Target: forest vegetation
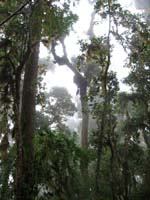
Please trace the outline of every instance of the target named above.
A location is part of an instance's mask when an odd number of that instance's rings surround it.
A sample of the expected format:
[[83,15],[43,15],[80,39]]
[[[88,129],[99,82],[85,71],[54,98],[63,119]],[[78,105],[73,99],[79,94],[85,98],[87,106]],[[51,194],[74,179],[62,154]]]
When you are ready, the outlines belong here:
[[[87,0],[93,8],[87,32],[87,39],[79,39],[79,55],[70,59],[67,53],[68,51],[65,40],[73,29],[73,25],[80,19],[74,11],[82,0],[8,0],[0,2],[0,199],[5,200],[150,200],[150,79],[150,26],[142,14],[134,14],[122,7],[117,0]],[[65,66],[74,73],[73,81],[77,87],[77,95],[80,102],[80,106],[74,101],[66,88],[56,86],[47,91],[42,79],[48,70],[47,64],[41,64],[39,55],[41,44],[45,46],[49,53],[48,65],[52,68]],[[123,82],[131,88],[128,92],[121,92],[117,75],[111,68],[114,49],[116,43],[120,44],[128,56],[124,62],[124,67],[131,69],[128,75]],[[77,112],[81,119],[81,126],[79,131],[72,131],[67,124],[67,118],[72,116]],[[106,34],[97,36],[94,31],[95,26],[99,28],[99,33],[103,28],[105,23]],[[62,55],[57,51],[57,47],[62,49]],[[91,120],[94,125],[90,127]],[[120,55],[118,55],[118,63]]]

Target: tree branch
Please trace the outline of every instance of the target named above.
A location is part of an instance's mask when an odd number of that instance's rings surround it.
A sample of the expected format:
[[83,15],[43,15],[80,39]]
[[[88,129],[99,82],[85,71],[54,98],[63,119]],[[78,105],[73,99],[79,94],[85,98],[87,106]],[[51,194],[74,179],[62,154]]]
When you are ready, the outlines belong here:
[[16,15],[28,4],[33,1],[29,0],[23,4],[17,9],[15,10],[17,11],[15,11],[5,19],[1,22],[0,21],[0,26],[2,26],[3,25]]
[[80,73],[77,69],[69,60],[67,56],[67,52],[66,49],[64,42],[64,38],[63,40],[61,37],[60,42],[62,46],[64,55],[61,57],[56,54],[56,49],[55,51],[56,44],[57,46],[56,42],[52,42],[52,46],[51,51],[56,63],[60,65],[67,65],[68,67],[74,74],[83,79],[85,79]]

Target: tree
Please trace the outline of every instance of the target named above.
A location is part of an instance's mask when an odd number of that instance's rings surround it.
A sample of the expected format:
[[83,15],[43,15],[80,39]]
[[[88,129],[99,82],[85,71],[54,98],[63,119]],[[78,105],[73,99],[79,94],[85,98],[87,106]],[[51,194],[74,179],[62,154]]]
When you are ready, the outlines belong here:
[[[129,64],[131,67],[131,71],[129,75],[125,80],[125,83],[129,84],[132,88],[133,94],[131,95],[133,100],[134,100],[133,107],[134,105],[134,122],[138,128],[138,129],[142,134],[148,151],[149,152],[149,147],[150,141],[149,134],[150,128],[149,123],[150,125],[149,116],[149,87],[150,89],[149,80],[150,76],[149,75],[149,42],[147,38],[149,34],[149,28],[146,24],[142,24],[142,27],[137,27],[136,31],[133,34],[132,39],[131,37],[131,42],[129,58]],[[145,187],[149,182],[150,181],[149,174],[149,168],[147,164],[146,165],[146,178],[144,178],[144,183]],[[142,197],[146,199],[149,195],[148,189],[146,186],[145,192],[145,195],[146,196]],[[147,161],[148,159],[149,161],[150,155],[148,152],[147,157]]]
[[[74,74],[74,80],[73,80],[76,85],[78,89],[77,92],[80,96],[81,107],[82,113],[81,135],[81,145],[85,150],[88,149],[88,138],[89,118],[89,112],[87,98],[86,98],[88,94],[88,89],[92,75],[91,65],[88,66],[87,62],[86,65],[81,67],[77,66],[78,58],[72,58],[71,62],[68,58],[67,51],[65,44],[65,37],[61,37],[63,38],[60,38],[60,43],[62,46],[64,55],[62,57],[56,54],[56,50],[55,49],[57,45],[57,43],[53,42],[52,47],[52,54],[56,63],[57,63],[60,65],[66,65]],[[91,39],[94,35],[94,31],[93,30],[94,26],[95,12],[94,10],[91,15],[91,21],[90,19],[89,29],[87,30],[87,34]],[[89,4],[94,5],[96,1],[94,0],[92,1],[88,0]]]
[[[5,51],[7,57],[9,57],[9,65],[12,70],[12,73],[8,72],[7,75],[9,74],[11,83],[10,83],[5,79],[6,84],[11,87],[12,96],[14,105],[13,109],[14,115],[14,126],[16,141],[17,149],[16,184],[16,199],[34,199],[34,184],[33,161],[34,154],[33,143],[34,133],[35,129],[34,125],[35,119],[35,110],[36,90],[36,86],[38,75],[38,65],[39,49],[40,41],[42,41],[43,37],[48,37],[49,43],[53,35],[57,38],[62,34],[66,34],[68,28],[73,22],[76,18],[69,10],[68,4],[64,3],[62,9],[53,2],[47,2],[41,0],[33,2],[28,1],[24,4],[15,10],[12,15],[7,18],[4,17],[1,26],[7,26],[3,29],[4,41],[8,41],[4,48],[6,49],[9,44],[10,51]],[[11,4],[6,3],[2,4],[2,8],[9,12],[13,8],[18,6],[20,2],[15,2]],[[21,27],[26,27],[26,34],[23,38],[23,51],[21,51],[21,55],[17,48],[22,41],[21,32]],[[21,78],[24,73],[23,87],[22,89],[22,93],[20,96],[21,82]],[[13,56],[14,52],[16,55],[15,59],[10,57]],[[15,29],[15,25],[19,26],[19,30]],[[57,28],[55,25],[54,20],[57,20]],[[14,34],[16,37],[16,42],[13,38]],[[11,78],[15,75],[15,79]],[[49,24],[49,19],[51,20]],[[14,29],[12,32],[12,27]],[[13,46],[15,47],[13,50]]]
[[[34,197],[33,191],[34,185],[34,177],[33,172],[34,174],[33,161],[34,157],[33,140],[35,128],[34,126],[35,116],[35,107],[36,89],[36,85],[38,73],[38,64],[39,50],[42,26],[41,27],[42,19],[42,1],[40,1],[30,9],[32,10],[30,21],[30,32],[31,30],[30,37],[31,43],[29,44],[32,49],[30,56],[27,61],[25,66],[25,70],[23,87],[22,100],[22,104],[20,120],[20,137],[17,138],[18,152],[17,159],[18,161],[16,178],[16,199],[20,200],[21,199],[33,199]],[[36,15],[36,21],[34,20]]]
[[36,126],[39,130],[39,128],[44,126],[46,127],[50,127],[54,129],[54,128],[60,131],[61,132],[65,131],[65,126],[66,128],[65,121],[67,120],[66,117],[73,116],[76,110],[76,108],[74,104],[71,99],[72,98],[70,94],[68,92],[66,88],[56,86],[56,87],[51,88],[50,92],[44,95],[46,99],[44,103],[45,104],[43,109],[42,110],[42,114],[41,111],[37,112],[37,124]]
[[52,131],[47,128],[41,128],[36,135],[35,140],[35,145],[36,153],[35,151],[36,177],[36,184],[38,192],[37,199],[48,199],[50,198],[55,199],[72,200],[79,199],[81,190],[80,185],[80,175],[79,164],[81,153],[81,148],[76,145],[74,140],[71,136],[69,137],[66,135],[56,131]]
[[[0,176],[0,197],[5,200],[12,199],[22,200],[43,199],[62,199],[66,200],[87,199],[106,199],[110,200],[149,199],[150,172],[149,168],[150,154],[150,127],[149,90],[150,86],[149,61],[149,26],[137,16],[122,8],[117,2],[108,0],[102,1],[88,0],[91,4],[95,3],[96,12],[92,12],[89,29],[87,35],[92,36],[86,41],[80,41],[81,54],[76,59],[70,61],[67,56],[67,50],[65,46],[65,35],[69,33],[69,28],[77,17],[70,12],[69,1],[47,1],[41,0],[24,2],[12,0],[0,3],[1,16],[0,29],[1,33],[0,44],[0,123]],[[61,65],[67,65],[74,73],[74,81],[77,85],[82,107],[82,132],[81,149],[77,143],[73,134],[68,134],[65,126],[66,115],[70,116],[75,112],[75,107],[71,100],[71,97],[65,89],[56,87],[51,90],[49,94],[45,94],[46,101],[44,101],[40,113],[40,118],[36,117],[35,107],[43,98],[41,91],[41,75],[39,71],[39,53],[40,41],[47,47],[51,45],[51,49],[55,62]],[[123,47],[128,54],[126,65],[132,70],[124,82],[131,86],[131,91],[127,93],[119,92],[118,82],[115,73],[110,70],[111,64],[111,57],[113,49],[112,39],[116,39]],[[108,26],[106,36],[94,37],[93,25],[96,13]],[[90,132],[88,128],[89,115],[92,115],[96,122],[96,129]],[[61,43],[64,55],[62,57],[57,54],[55,49],[57,41]],[[35,127],[36,118],[41,122]]]

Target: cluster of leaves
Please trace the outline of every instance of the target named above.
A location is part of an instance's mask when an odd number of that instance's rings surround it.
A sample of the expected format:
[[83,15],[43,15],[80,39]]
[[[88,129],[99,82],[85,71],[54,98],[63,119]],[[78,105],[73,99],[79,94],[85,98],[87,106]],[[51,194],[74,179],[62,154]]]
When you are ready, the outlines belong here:
[[[71,137],[69,138],[64,134],[53,132],[47,129],[42,129],[36,134],[35,141],[35,147],[36,151],[35,156],[35,162],[36,180],[37,188],[39,191],[39,199],[46,199],[77,199],[78,194],[79,186],[77,182],[79,174],[79,163],[81,151],[77,146],[74,141]],[[45,190],[45,194],[40,194]],[[41,193],[40,192],[41,189]]]
[[70,5],[69,7],[68,1],[64,1],[64,3],[58,2],[60,3],[54,1],[52,4],[47,1],[45,1],[43,7],[44,7],[43,11],[43,15],[44,15],[42,23],[43,27],[43,31],[42,36],[49,40],[49,42],[52,40],[58,39],[60,36],[65,35],[69,33],[69,31],[68,27],[72,26],[74,22],[78,19],[77,15],[73,14],[70,10]]

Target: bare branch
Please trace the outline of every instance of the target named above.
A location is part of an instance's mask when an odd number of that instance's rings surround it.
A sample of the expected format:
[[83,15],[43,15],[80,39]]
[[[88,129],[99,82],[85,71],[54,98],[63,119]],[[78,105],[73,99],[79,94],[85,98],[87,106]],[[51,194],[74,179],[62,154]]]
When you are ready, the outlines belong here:
[[60,65],[67,65],[70,70],[76,75],[79,76],[79,77],[84,79],[84,78],[77,69],[69,60],[67,56],[67,53],[66,48],[64,42],[64,38],[63,40],[61,37],[60,42],[62,46],[64,55],[61,57],[56,54],[56,52],[55,48],[57,44],[54,42],[52,42],[52,46],[51,51],[56,63],[58,63]]

